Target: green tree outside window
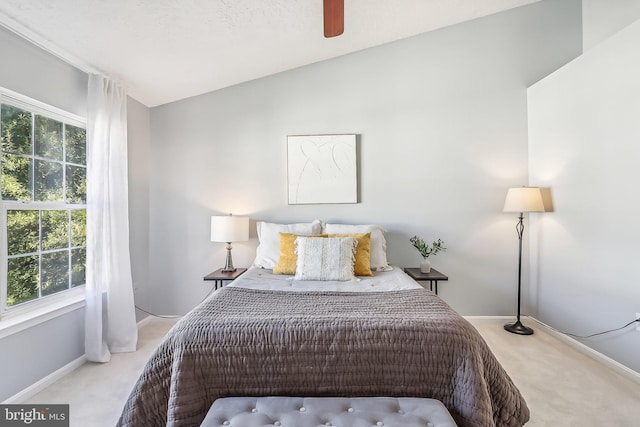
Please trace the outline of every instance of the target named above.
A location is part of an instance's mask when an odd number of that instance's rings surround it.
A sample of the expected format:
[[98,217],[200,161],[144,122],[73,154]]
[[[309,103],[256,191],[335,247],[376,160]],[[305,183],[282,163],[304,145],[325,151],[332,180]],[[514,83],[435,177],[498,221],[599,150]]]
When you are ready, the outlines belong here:
[[84,285],[86,268],[86,130],[81,127],[2,102],[0,106],[0,199],[6,206],[6,221],[7,251],[4,255],[7,261],[7,308]]

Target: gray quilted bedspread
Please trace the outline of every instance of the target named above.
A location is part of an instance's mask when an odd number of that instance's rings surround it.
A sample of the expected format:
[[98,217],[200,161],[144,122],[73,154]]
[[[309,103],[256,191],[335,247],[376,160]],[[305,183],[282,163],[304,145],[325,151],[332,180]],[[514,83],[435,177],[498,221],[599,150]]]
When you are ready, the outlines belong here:
[[391,292],[353,293],[323,292],[284,292],[225,287],[215,293],[178,322],[167,335],[147,364],[125,405],[118,425],[134,427],[157,426],[199,426],[215,398],[229,396],[380,396],[429,397],[442,401],[460,426],[522,426],[529,418],[529,411],[520,393],[477,332],[470,324],[433,293],[420,289]]

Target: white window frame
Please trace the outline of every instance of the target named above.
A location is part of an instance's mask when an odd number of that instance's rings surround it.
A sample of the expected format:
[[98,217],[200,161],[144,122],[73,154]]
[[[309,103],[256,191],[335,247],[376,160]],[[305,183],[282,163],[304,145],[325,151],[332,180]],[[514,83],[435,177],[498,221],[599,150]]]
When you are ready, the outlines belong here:
[[[67,204],[63,202],[45,202],[35,201],[31,202],[9,201],[0,200],[0,252],[0,338],[11,334],[84,306],[85,292],[85,284],[33,300],[24,302],[10,308],[6,308],[7,294],[7,274],[8,268],[6,224],[7,211],[18,209],[49,210],[62,210],[87,209],[87,204]],[[86,129],[86,118],[81,117],[4,88],[0,87],[0,104],[6,104],[70,125]],[[63,164],[74,164],[63,160]]]

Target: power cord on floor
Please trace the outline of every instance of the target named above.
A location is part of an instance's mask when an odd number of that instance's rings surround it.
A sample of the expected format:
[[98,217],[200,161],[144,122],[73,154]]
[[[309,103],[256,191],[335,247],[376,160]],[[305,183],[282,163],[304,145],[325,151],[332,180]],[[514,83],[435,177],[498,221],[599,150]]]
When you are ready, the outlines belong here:
[[136,305],[135,308],[138,310],[150,315],[154,317],[167,319],[171,319],[183,317],[179,315],[161,315],[150,312],[141,308]]
[[573,337],[578,338],[590,338],[622,330],[635,323],[640,322],[640,319],[635,319],[620,327],[608,330],[587,335],[580,335],[574,334],[559,330],[551,326],[544,324],[547,327],[556,332]]
[[[148,311],[143,309],[136,305],[135,304],[135,308],[145,313],[158,318],[170,319],[179,318],[184,317],[180,315],[161,315],[154,313]],[[217,288],[212,288],[208,293],[201,301],[200,303],[201,303],[209,297],[216,289]]]

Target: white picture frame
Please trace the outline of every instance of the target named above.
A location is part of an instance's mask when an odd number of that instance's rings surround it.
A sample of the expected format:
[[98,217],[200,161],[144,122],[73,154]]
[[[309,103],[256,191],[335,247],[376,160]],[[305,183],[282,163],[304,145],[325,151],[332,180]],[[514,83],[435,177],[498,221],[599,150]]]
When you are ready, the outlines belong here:
[[356,148],[356,134],[346,134],[344,135],[295,135],[287,137],[288,199],[289,205],[306,204],[345,204],[358,202]]

